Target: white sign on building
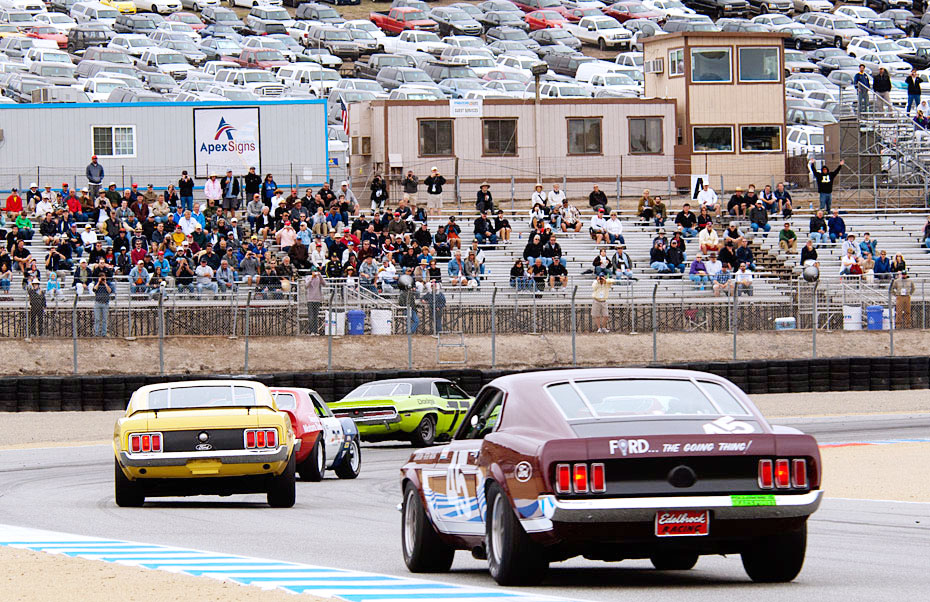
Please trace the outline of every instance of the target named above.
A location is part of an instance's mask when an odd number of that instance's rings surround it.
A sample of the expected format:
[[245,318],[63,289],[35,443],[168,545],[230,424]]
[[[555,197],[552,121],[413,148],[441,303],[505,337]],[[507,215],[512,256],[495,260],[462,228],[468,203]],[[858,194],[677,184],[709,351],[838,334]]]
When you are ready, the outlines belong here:
[[212,172],[223,176],[228,169],[237,174],[245,174],[249,167],[255,167],[261,173],[261,160],[259,107],[194,109],[193,113],[195,177],[208,177]]
[[480,99],[450,99],[450,117],[454,118],[465,117],[470,117],[479,118],[483,117],[483,101]]

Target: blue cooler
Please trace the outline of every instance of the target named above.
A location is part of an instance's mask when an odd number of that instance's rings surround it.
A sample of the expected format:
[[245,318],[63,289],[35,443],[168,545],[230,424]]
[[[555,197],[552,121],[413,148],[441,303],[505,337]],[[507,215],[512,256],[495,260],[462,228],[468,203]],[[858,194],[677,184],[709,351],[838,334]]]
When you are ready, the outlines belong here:
[[348,330],[348,335],[364,335],[365,317],[365,310],[350,310],[347,312]]
[[867,330],[882,330],[883,326],[883,306],[877,305],[871,305],[866,307],[867,317]]

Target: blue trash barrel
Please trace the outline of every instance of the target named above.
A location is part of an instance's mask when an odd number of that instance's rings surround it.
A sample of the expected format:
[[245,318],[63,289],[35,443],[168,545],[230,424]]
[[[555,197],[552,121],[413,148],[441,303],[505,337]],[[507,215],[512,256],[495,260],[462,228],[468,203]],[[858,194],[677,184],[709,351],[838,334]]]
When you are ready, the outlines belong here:
[[867,330],[882,330],[883,324],[883,306],[879,305],[871,305],[866,307],[867,315]]
[[347,311],[348,331],[349,335],[364,335],[365,315],[365,311],[356,309]]

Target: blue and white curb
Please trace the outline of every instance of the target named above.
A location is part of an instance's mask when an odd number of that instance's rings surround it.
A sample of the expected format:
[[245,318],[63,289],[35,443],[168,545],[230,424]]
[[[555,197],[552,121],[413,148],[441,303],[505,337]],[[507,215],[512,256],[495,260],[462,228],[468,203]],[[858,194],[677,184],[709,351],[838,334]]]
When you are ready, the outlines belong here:
[[308,593],[316,596],[339,598],[348,602],[387,601],[392,602],[438,602],[448,600],[458,602],[567,602],[561,598],[467,586],[424,580],[235,555],[85,536],[6,525],[0,525],[0,545],[46,553],[111,562],[117,564],[211,578],[268,589],[279,589],[294,593]]

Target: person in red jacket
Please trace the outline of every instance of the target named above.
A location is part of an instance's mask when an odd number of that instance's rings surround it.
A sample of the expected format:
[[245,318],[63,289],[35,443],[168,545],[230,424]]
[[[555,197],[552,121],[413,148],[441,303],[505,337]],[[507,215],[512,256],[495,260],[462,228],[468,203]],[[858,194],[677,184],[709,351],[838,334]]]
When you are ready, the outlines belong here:
[[10,195],[6,198],[6,204],[4,210],[10,213],[13,213],[17,215],[23,210],[22,198],[19,196],[17,188],[13,188]]
[[144,260],[147,254],[147,250],[142,246],[142,242],[140,239],[136,239],[134,245],[130,254],[131,261],[133,265],[135,265]]

